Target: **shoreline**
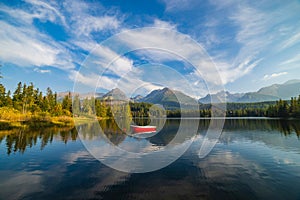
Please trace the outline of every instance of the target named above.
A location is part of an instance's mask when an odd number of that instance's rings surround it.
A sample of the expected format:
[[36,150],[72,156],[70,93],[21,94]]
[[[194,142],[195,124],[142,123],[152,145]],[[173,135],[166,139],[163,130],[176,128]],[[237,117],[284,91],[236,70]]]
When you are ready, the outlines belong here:
[[33,128],[50,127],[54,126],[63,127],[70,127],[74,126],[74,121],[73,117],[65,116],[51,117],[47,117],[42,119],[35,116],[29,116],[24,119],[14,120],[0,119],[0,130],[3,130],[17,128]]
[[[87,123],[91,122],[91,118],[85,117],[80,117],[62,116],[58,116],[52,117],[54,116],[48,116],[44,118],[41,118],[34,115],[30,116],[27,116],[22,119],[21,118],[17,120],[0,119],[0,130],[7,130],[17,128],[33,128],[54,127],[75,127],[75,125],[78,125]],[[110,119],[111,118],[107,118],[97,117],[97,118],[92,120],[97,120],[97,121]]]
[[[91,118],[83,117],[73,117],[67,116],[47,117],[42,119],[40,118],[36,118],[36,116],[29,116],[25,119],[14,120],[0,119],[0,130],[4,130],[16,128],[32,128],[53,127],[53,126],[60,127],[74,127],[77,125],[83,124],[91,122]],[[239,119],[257,119],[278,120],[300,120],[299,118],[283,118],[261,117],[211,117],[213,118],[207,117],[182,117],[184,118],[176,117],[169,117],[165,118],[171,120],[176,119],[193,120],[200,119],[198,120],[222,119],[226,120]],[[112,119],[110,118],[106,118],[96,117],[98,118],[92,119],[99,121]],[[151,119],[149,118],[139,118],[140,119]],[[154,118],[157,119],[162,119],[160,118]],[[133,119],[137,119],[137,118],[133,118]]]

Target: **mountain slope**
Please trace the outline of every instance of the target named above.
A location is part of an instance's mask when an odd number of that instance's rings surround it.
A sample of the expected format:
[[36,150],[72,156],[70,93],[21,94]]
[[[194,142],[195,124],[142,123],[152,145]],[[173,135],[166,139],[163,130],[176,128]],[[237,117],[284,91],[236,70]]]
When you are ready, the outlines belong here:
[[236,93],[232,94],[226,91],[225,94],[222,91],[215,94],[209,94],[204,97],[199,99],[199,102],[202,103],[206,104],[210,103],[210,99],[214,103],[222,102],[222,98],[226,95],[226,102],[239,102],[243,103],[254,102],[275,101],[281,99],[288,100],[292,97],[297,97],[300,93],[300,80],[296,79],[292,80],[290,80],[282,84],[274,84],[260,89],[256,92],[249,92],[244,94],[240,93]]
[[[221,91],[219,92],[211,95],[209,94],[204,97],[199,99],[199,102],[202,103],[207,104],[212,102],[213,103],[225,102],[225,100],[226,98],[226,102],[235,102],[245,94],[243,93],[237,93],[231,94],[230,92],[226,91]],[[225,99],[224,98],[225,96]]]
[[78,95],[81,100],[86,98],[91,99],[92,97],[96,98],[100,98],[105,94],[96,92],[94,93],[95,92],[82,93],[66,92],[59,92],[57,95],[57,101],[62,101],[64,97],[70,94],[72,98],[73,97],[77,95]]
[[170,88],[162,88],[164,89],[155,90],[153,91],[145,97],[139,100],[139,102],[146,102],[156,104],[161,104],[170,109],[171,108],[177,108],[181,106],[195,105],[197,103],[195,99],[179,91],[168,89]]
[[281,84],[274,84],[270,86],[261,88],[261,89],[256,92],[251,92],[247,93],[242,97],[237,101],[239,102],[249,102],[270,101],[274,101],[280,99],[288,100],[292,97],[297,97],[300,93],[300,80],[291,80]]
[[254,102],[259,102],[270,101],[274,101],[280,99],[279,97],[270,95],[260,94],[256,92],[249,92],[247,93],[236,101],[237,102],[245,103]]
[[106,100],[119,100],[124,101],[128,100],[128,99],[125,93],[118,88],[115,88],[103,95],[101,99]]
[[142,97],[144,96],[138,95],[129,99],[133,102],[138,102],[145,97]]

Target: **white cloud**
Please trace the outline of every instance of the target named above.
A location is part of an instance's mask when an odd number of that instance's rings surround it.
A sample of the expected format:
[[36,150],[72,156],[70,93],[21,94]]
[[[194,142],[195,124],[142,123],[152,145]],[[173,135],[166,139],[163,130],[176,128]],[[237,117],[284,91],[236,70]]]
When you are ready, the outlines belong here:
[[225,0],[227,1],[221,0],[210,0],[210,3],[216,7],[219,13],[219,10],[223,10],[229,8],[231,8],[236,5],[236,1],[232,0]]
[[[161,86],[158,86],[150,82],[146,81],[142,79],[139,73],[139,68],[133,68],[127,71],[122,70],[124,74],[121,74],[121,70],[116,72],[112,67],[117,65],[113,64],[110,72],[113,74],[109,75],[103,74],[103,70],[93,66],[84,64],[84,68],[79,71],[72,71],[69,76],[70,79],[77,83],[75,87],[76,92],[82,92],[82,87],[86,91],[92,91],[98,88],[109,90],[113,88],[118,88],[125,92],[128,97],[132,96],[135,91],[143,88],[143,93],[142,95],[146,94],[152,90],[161,88]],[[120,75],[116,78],[115,75]],[[123,67],[120,64],[119,67]]]
[[44,2],[31,0],[27,2],[33,6],[29,9],[25,10],[15,9],[0,5],[0,11],[5,13],[14,18],[14,23],[6,22],[2,20],[0,23],[1,28],[0,33],[1,40],[0,43],[1,52],[0,57],[4,62],[12,63],[19,66],[27,67],[38,66],[36,67],[45,66],[51,66],[65,70],[75,68],[70,54],[64,46],[44,33],[41,33],[33,24],[33,19],[37,18],[37,19],[46,21],[46,19],[55,23],[60,19],[63,24],[65,23],[65,19],[56,8]]
[[34,71],[40,73],[44,74],[45,73],[51,73],[51,70],[44,70],[46,69],[42,70],[44,69],[34,68]]
[[[92,52],[90,56],[83,65],[86,69],[81,70],[77,80],[82,84],[86,84],[94,88],[99,87],[104,88],[109,90],[116,87],[120,88],[128,95],[139,87],[144,87],[143,91],[146,93],[165,86],[182,91],[186,91],[187,94],[196,97],[203,95],[201,92],[207,91],[205,84],[193,84],[204,78],[210,86],[211,91],[219,91],[222,85],[222,81],[227,82],[231,77],[232,73],[227,64],[223,71],[219,71],[221,76],[225,74],[230,77],[223,80],[218,79],[218,73],[216,67],[204,50],[197,42],[191,39],[188,35],[184,35],[176,31],[176,26],[160,20],[154,20],[153,26],[161,28],[150,28],[130,30],[125,31],[118,35],[113,39],[109,41],[104,41],[104,44],[99,45],[91,39],[87,39],[86,42],[82,41],[74,41],[76,45],[88,51],[93,47],[97,47]],[[186,80],[179,80],[179,78],[174,76],[167,76],[167,81],[159,87],[156,83],[161,83],[162,80],[152,75],[154,71],[148,70],[148,76],[150,79],[146,80],[138,74],[128,73],[136,70],[131,59],[118,56],[123,47],[129,51],[134,50],[139,57],[152,62],[161,63],[168,61],[182,61],[187,60],[196,66],[202,75],[195,73],[189,73],[184,75]],[[114,75],[110,77],[102,74],[108,66],[106,64],[110,64],[109,69],[105,72]],[[197,95],[193,90],[187,91],[187,84],[197,89]],[[182,67],[182,70],[192,71],[196,69]],[[96,82],[99,78],[102,76],[98,86]],[[119,83],[120,77],[122,81],[123,84]],[[215,84],[220,87],[211,87]],[[113,43],[112,50],[109,46]],[[239,70],[236,74],[242,74]],[[74,77],[74,73],[70,76]],[[167,29],[172,29],[171,31]]]
[[[211,1],[211,3],[216,9],[213,20],[209,17],[203,26],[207,27],[205,34],[200,34],[199,38],[203,37],[205,46],[212,55],[215,63],[218,67],[224,83],[232,82],[246,75],[250,72],[259,73],[260,67],[263,67],[266,62],[270,65],[278,65],[275,60],[280,58],[280,54],[284,52],[286,48],[294,47],[299,41],[300,24],[298,12],[300,4],[295,1],[290,2],[283,5],[275,4],[271,10],[267,2],[262,2],[258,6],[249,2],[242,1],[238,3],[234,1]],[[226,32],[220,32],[220,26],[224,26],[230,29],[230,35]],[[296,56],[285,62],[297,62]],[[223,49],[228,45],[229,49]],[[221,47],[221,51],[218,47]],[[290,56],[294,56],[292,53]]]
[[77,71],[73,70],[69,73],[69,79],[75,82],[75,89],[74,87],[75,92],[77,92],[81,93],[82,92],[93,91],[98,88],[100,88],[110,90],[117,87],[118,80],[117,78],[109,77],[101,75],[101,73],[92,72],[88,70]]
[[216,64],[219,70],[220,75],[224,84],[231,82],[233,82],[237,79],[244,76],[245,75],[252,71],[262,60],[263,59],[257,59],[257,60],[250,58],[252,57],[247,57],[236,66],[231,66],[227,63],[224,63],[220,62]]
[[254,42],[256,46],[257,45],[269,41],[262,40],[262,38],[257,37],[259,36],[263,36],[262,34],[266,33],[268,31],[269,25],[269,17],[265,14],[259,11],[258,10],[247,5],[243,5],[245,6],[239,6],[235,13],[231,16],[230,15],[230,19],[234,21],[240,28],[238,32],[237,31],[236,39],[237,41],[243,44],[247,44],[252,45]]
[[[243,2],[237,3],[233,1],[212,1],[211,4],[215,6],[217,12],[221,13],[219,17],[209,18],[203,25],[208,30],[200,33],[204,41],[205,47],[209,50],[214,48],[213,57],[203,56],[206,52],[202,49],[202,55],[198,55],[200,47],[191,42],[191,38],[175,32],[179,25],[158,19],[154,20],[149,26],[161,28],[159,32],[149,29],[142,29],[132,32],[126,31],[120,39],[122,43],[133,49],[144,45],[145,48],[138,51],[138,55],[154,62],[161,62],[187,59],[196,62],[200,65],[200,71],[204,74],[203,78],[211,82],[216,82],[215,64],[224,84],[234,81],[252,71],[263,62],[268,53],[272,56],[275,51],[273,47],[277,44],[277,51],[293,47],[297,44],[300,38],[299,29],[283,22],[295,17],[295,12],[282,12],[291,9],[297,10],[299,5],[292,2],[287,4],[282,8],[276,8],[272,11],[255,7],[256,5]],[[75,53],[79,50],[90,51],[99,44],[94,37],[94,33],[108,35],[125,29],[122,19],[123,15],[115,8],[106,8],[97,2],[76,1],[66,0],[62,3],[33,0],[24,0],[31,6],[17,9],[0,5],[0,11],[11,17],[13,21],[0,21],[0,45],[1,51],[0,58],[5,62],[10,62],[20,66],[33,66],[38,73],[50,73],[38,67],[51,66],[66,70],[71,70],[69,77],[74,76],[74,63],[81,61]],[[102,47],[97,49],[99,58],[92,64],[98,68],[93,69],[91,78],[88,74],[81,74],[80,80],[90,85],[95,85],[95,82],[108,63],[119,56],[116,50]],[[67,42],[59,42],[37,29],[33,24],[34,18],[43,22],[49,21],[63,26],[70,37]],[[108,72],[113,75],[121,77],[133,69],[133,61],[125,57],[120,57],[112,63]],[[195,10],[196,1],[179,0],[165,1],[167,12]],[[220,50],[218,46],[222,47],[228,40],[214,30],[228,23],[234,28],[231,35],[233,51],[237,55],[231,55],[231,50]],[[108,90],[115,82],[117,77],[110,78],[105,75],[102,83]],[[295,56],[280,63],[285,64],[297,63],[299,59]],[[197,83],[198,74],[189,75],[193,83]],[[171,35],[166,29],[170,29],[174,31]],[[285,37],[281,40],[278,35]],[[216,83],[221,84],[220,79]],[[154,89],[155,86],[148,86]],[[210,59],[214,60],[213,64]],[[94,81],[88,80],[90,78]]]
[[[103,14],[103,16],[93,16],[89,13],[90,5],[82,1],[65,1],[64,3],[66,7],[71,6],[78,9],[70,10],[70,13],[63,12],[62,8],[54,1],[49,2],[33,0],[25,0],[29,7],[24,6],[24,9],[17,9],[1,5],[0,8],[0,12],[5,13],[14,19],[13,24],[10,20],[0,21],[1,28],[0,33],[1,40],[0,43],[1,52],[0,57],[3,61],[15,64],[19,66],[35,67],[50,66],[66,70],[74,69],[74,63],[79,61],[74,50],[80,50],[84,45],[86,50],[90,44],[90,51],[96,43],[89,34],[95,32],[117,29],[120,25],[120,21],[114,16],[110,16]],[[45,33],[37,29],[34,24],[34,19],[37,19],[43,22],[48,21],[58,24],[61,24],[70,35],[73,34],[69,42],[60,42],[56,41]],[[46,71],[38,71],[42,73]]]
[[[66,21],[64,15],[62,14],[61,13],[58,8],[56,8],[57,6],[55,1],[46,2],[41,0],[24,0],[28,3],[29,3],[34,7],[32,8],[34,13],[33,16],[38,18],[42,20],[48,20],[54,22],[58,19],[57,18],[59,19],[62,24],[66,26]],[[51,5],[52,4],[54,5]]]
[[239,26],[239,30],[237,31],[235,39],[240,45],[240,49],[238,53],[232,63],[230,68],[225,72],[227,78],[227,82],[232,82],[241,77],[247,74],[253,70],[263,60],[263,56],[264,50],[268,47],[272,40],[268,39],[267,33],[270,27],[269,21],[269,17],[263,13],[247,5],[239,5],[236,11],[230,18],[235,24]]
[[101,31],[105,30],[116,29],[120,26],[120,22],[114,17],[110,16],[96,17],[91,16],[87,17],[83,17],[83,19],[78,21],[77,20],[76,27],[77,27],[76,32],[79,35],[84,35],[88,36],[93,32]]
[[153,25],[155,27],[160,28],[173,29],[175,30],[177,25],[175,24],[173,24],[169,22],[164,21],[157,19],[155,19]]
[[181,10],[186,10],[190,8],[193,4],[194,3],[190,0],[162,0],[166,5],[166,11],[169,12],[175,12]]
[[285,41],[283,42],[285,43],[283,43],[281,48],[284,49],[291,47],[296,44],[300,44],[300,32],[297,33],[293,35]]
[[293,64],[295,65],[299,65],[300,63],[300,54],[297,54],[291,58],[280,63],[281,66]]
[[289,74],[286,72],[278,72],[280,73],[267,74],[262,78],[265,80],[267,80],[281,76]]
[[[200,59],[204,57],[204,49],[194,41],[188,36],[175,31],[171,31],[166,29],[152,28],[146,28],[142,29],[137,29],[133,31],[126,31],[121,34],[118,38],[121,42],[127,45],[132,49],[140,49],[146,52],[144,56],[149,57],[156,61],[165,61],[177,59],[178,60],[186,59],[190,61],[192,60],[195,61]],[[157,50],[151,56],[151,49]],[[158,54],[160,50],[163,53]],[[142,49],[139,47],[143,47]],[[173,54],[173,56],[169,55]]]
[[91,51],[91,57],[92,62],[87,63],[91,65],[92,66],[86,66],[90,68],[90,69],[97,68],[97,72],[101,74],[105,72],[113,72],[115,75],[122,76],[133,68],[133,61],[125,57],[118,54],[109,48],[102,45],[98,45],[92,53]]
[[[219,22],[213,21],[212,26],[209,18],[208,22],[209,26],[208,28],[213,34],[217,26],[224,24],[224,20],[227,23],[231,23],[236,29],[234,39],[230,41],[224,40],[220,34],[219,35],[209,34],[208,42],[212,41],[214,45],[222,45],[222,42],[231,42],[231,47],[234,46],[238,49],[237,54],[232,56],[235,59],[230,59],[227,54],[224,54],[224,50],[217,50],[213,53],[216,55],[213,59],[219,69],[222,79],[224,83],[232,82],[246,75],[260,65],[267,58],[265,58],[268,53],[273,50],[274,41],[278,37],[278,33],[276,31],[272,31],[274,27],[281,23],[283,19],[281,19],[282,16],[275,11],[262,11],[262,9],[258,9],[251,5],[245,2],[241,2],[238,4],[232,1],[212,1],[211,3],[216,7],[218,12],[227,13],[218,18]],[[209,43],[205,43],[208,49],[213,48]]]
[[40,34],[31,29],[27,28],[19,27],[18,28],[4,22],[0,22],[0,26],[2,27],[0,31],[0,35],[1,39],[0,43],[1,51],[0,58],[5,61],[13,63],[17,65],[23,66],[27,66],[32,65],[37,66],[50,65],[55,64],[56,55],[59,54],[59,50],[43,41],[48,38],[44,35]]
[[[93,5],[80,0],[76,1],[70,1],[68,0],[64,2],[64,6],[67,11],[68,11],[70,15],[70,18],[71,28],[68,30],[78,37],[82,39],[85,37],[90,38],[91,38],[90,34],[94,32],[105,31],[110,31],[118,29],[120,27],[121,23],[118,18],[114,15],[108,15],[106,10],[102,6],[101,4]],[[102,16],[96,16],[92,15],[90,11],[94,8],[91,6],[94,6],[98,8],[102,14]]]
[[0,7],[0,11],[9,15],[15,19],[16,19],[23,22],[24,23],[31,24],[34,18],[39,18],[39,14],[29,13],[19,9],[12,9],[6,6],[1,5],[3,6]]
[[[31,0],[26,0],[27,3],[30,4],[30,9],[26,9],[26,11],[25,11],[21,9],[16,9],[8,7],[4,5],[1,5],[0,10],[0,11],[9,15],[15,19],[16,21],[25,23],[30,24],[32,23],[34,19],[38,19],[42,21],[50,21],[54,23],[60,23],[65,26],[66,26],[66,20],[65,18],[58,9],[56,4],[54,0],[49,3],[47,3],[43,1]],[[53,4],[55,5],[50,5]]]

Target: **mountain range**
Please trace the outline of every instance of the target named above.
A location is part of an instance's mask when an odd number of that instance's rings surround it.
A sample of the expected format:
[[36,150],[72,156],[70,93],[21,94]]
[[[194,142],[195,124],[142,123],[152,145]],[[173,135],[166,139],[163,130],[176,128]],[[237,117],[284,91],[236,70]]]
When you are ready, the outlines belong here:
[[100,98],[104,100],[113,100],[124,101],[128,100],[128,98],[125,93],[118,88],[114,88],[116,89],[113,89],[105,94],[101,97]]
[[57,101],[62,101],[64,97],[70,94],[72,97],[78,95],[80,98],[82,100],[86,98],[90,99],[90,98],[94,97],[95,98],[101,98],[106,94],[102,93],[97,93],[99,92],[93,93],[95,92],[81,93],[82,94],[71,92],[59,92],[61,93],[57,93]]
[[[209,94],[204,97],[199,99],[198,102],[204,104],[223,102],[242,103],[256,102],[275,101],[281,99],[288,100],[292,97],[297,97],[300,93],[300,80],[295,79],[286,82],[282,84],[274,84],[270,86],[264,87],[255,92],[239,93],[231,93],[227,91],[221,91],[217,93],[213,94]],[[133,102],[146,102],[154,104],[161,104],[168,108],[168,109],[177,108],[180,106],[179,101],[181,102],[181,106],[195,105],[196,102],[197,104],[197,100],[187,95],[182,92],[168,88],[165,88],[151,91],[149,94],[144,97],[140,95],[129,99],[124,92],[117,88],[116,88],[104,94],[102,93],[91,93],[80,94],[80,99],[82,99],[94,97],[98,99],[106,100],[110,100],[125,101],[129,100]],[[68,92],[62,92],[57,95],[58,99],[62,99],[66,95],[68,95]],[[76,95],[75,93],[71,93],[72,96]],[[225,97],[227,99],[221,99]]]
[[180,107],[180,105],[183,107],[192,106],[190,105],[194,105],[198,102],[195,99],[181,92],[176,90],[172,90],[168,88],[164,88],[162,89],[154,90],[146,96],[142,98],[139,99],[138,102],[146,102],[154,104],[161,104],[167,108],[169,109],[176,108]]
[[219,92],[215,94],[207,95],[203,98],[199,98],[199,102],[204,104],[212,102],[214,103],[221,102],[225,102],[223,101],[222,101],[222,97],[226,96],[226,102],[239,102],[243,103],[254,102],[275,101],[281,99],[285,100],[289,100],[292,97],[297,97],[300,93],[300,80],[294,79],[296,80],[291,80],[286,82],[282,84],[274,84],[270,86],[264,87],[255,92],[239,93],[235,93],[231,94],[230,92],[226,91],[224,96],[224,92]]
[[238,102],[239,99],[245,95],[245,93],[237,93],[231,94],[230,92],[226,91],[221,91],[215,94],[209,94],[204,97],[199,99],[199,102],[204,104],[208,104],[212,102],[214,103],[223,102]]

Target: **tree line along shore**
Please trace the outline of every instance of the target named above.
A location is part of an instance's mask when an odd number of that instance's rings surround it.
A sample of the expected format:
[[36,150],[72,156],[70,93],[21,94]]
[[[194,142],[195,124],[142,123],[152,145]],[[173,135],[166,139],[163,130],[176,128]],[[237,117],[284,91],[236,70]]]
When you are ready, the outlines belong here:
[[[81,99],[78,94],[73,96],[70,92],[58,101],[57,93],[52,91],[51,88],[47,88],[45,95],[39,89],[34,87],[33,83],[28,84],[19,82],[14,92],[7,91],[4,85],[0,83],[0,124],[2,128],[13,126],[20,126],[24,125],[35,126],[51,125],[64,126],[74,126],[74,118],[80,120],[96,115],[99,119],[110,118],[117,114],[129,116],[133,118],[145,118],[149,117],[149,110],[152,104],[142,102],[136,103],[132,102],[124,104],[113,104],[106,100],[92,98],[87,98]],[[279,100],[275,102],[247,103],[227,103],[226,117],[268,117],[291,118],[300,118],[300,94],[299,97],[293,97],[289,100]],[[181,117],[183,111],[185,116],[190,116],[211,117],[211,104],[199,104],[199,110],[185,110],[181,111],[178,109],[166,110],[167,117]]]

